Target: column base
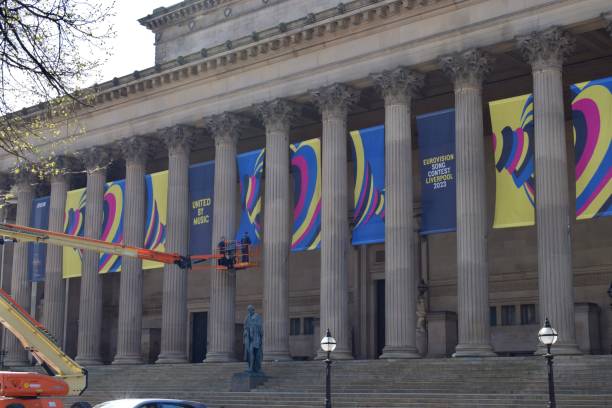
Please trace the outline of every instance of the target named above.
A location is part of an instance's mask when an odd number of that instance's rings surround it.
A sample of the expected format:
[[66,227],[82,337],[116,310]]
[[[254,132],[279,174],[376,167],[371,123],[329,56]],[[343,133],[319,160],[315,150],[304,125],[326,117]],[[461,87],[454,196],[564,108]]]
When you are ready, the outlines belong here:
[[421,356],[417,351],[416,347],[410,347],[388,346],[384,346],[382,355],[378,358],[383,359],[414,359],[421,358]]
[[160,353],[157,360],[156,360],[155,364],[182,364],[189,363],[184,353],[178,352],[168,352],[166,353]]
[[[331,353],[331,360],[353,360],[354,358],[351,352],[347,350],[339,350],[337,349]],[[325,360],[327,357],[327,353],[321,350],[318,350],[316,355],[315,360]]]
[[8,367],[27,367],[32,365],[30,361],[26,360],[17,359],[15,360],[6,360],[4,361],[4,365]]
[[229,352],[207,352],[205,359],[203,362],[206,363],[220,363],[235,362],[239,361],[233,356],[233,353]]
[[491,345],[485,344],[467,344],[461,345],[461,344],[456,346],[456,352],[451,356],[456,357],[496,357],[497,355],[492,349]]
[[[551,354],[556,356],[561,355],[580,355],[585,354],[579,349],[577,344],[560,344],[558,343],[551,346]],[[533,355],[542,355],[546,354],[547,348],[539,343]]]
[[82,357],[76,356],[75,361],[81,365],[86,366],[94,366],[103,365],[103,363],[99,357]]
[[114,365],[135,365],[144,364],[144,362],[141,356],[139,355],[125,355],[121,356],[115,356],[115,357],[112,363]]
[[263,359],[263,361],[270,362],[292,361],[292,359],[290,356],[288,352],[264,352]]

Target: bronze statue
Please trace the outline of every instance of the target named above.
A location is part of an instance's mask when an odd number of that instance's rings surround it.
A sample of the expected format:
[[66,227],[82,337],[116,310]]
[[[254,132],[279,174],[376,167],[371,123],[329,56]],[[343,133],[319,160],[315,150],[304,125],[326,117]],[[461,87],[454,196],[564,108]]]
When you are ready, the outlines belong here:
[[256,313],[253,306],[249,305],[247,309],[248,313],[244,323],[243,337],[244,345],[244,355],[245,359],[248,363],[248,373],[259,373],[261,370],[261,363],[263,356],[262,346],[263,344],[263,334],[262,319],[260,315]]

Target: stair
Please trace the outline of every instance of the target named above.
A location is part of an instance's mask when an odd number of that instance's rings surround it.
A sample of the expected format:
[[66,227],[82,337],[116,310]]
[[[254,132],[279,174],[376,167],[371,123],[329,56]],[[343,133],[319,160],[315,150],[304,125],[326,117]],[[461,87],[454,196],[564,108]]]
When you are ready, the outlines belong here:
[[[430,359],[403,361],[364,360],[356,361],[334,361],[332,368],[332,398],[334,407],[382,408],[391,407],[545,407],[548,399],[546,365],[542,357],[483,358],[481,359]],[[204,402],[212,408],[273,407],[307,408],[323,406],[325,387],[325,367],[322,361],[264,363],[263,370],[270,379],[263,385],[248,393],[228,392],[232,375],[245,369],[245,363],[120,366],[89,367],[89,388],[81,398],[66,398],[66,404],[84,400],[93,404],[112,399],[132,397],[157,397],[187,399]],[[555,384],[558,407],[612,407],[612,356],[555,357]]]

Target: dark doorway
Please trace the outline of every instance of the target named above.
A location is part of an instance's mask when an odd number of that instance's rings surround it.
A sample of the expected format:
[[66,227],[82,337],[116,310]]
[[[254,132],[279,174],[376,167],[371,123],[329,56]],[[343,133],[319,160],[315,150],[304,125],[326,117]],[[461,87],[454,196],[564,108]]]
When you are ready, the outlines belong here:
[[376,318],[376,342],[377,358],[382,354],[385,343],[385,280],[375,280],[375,296],[376,312],[375,310]]
[[207,350],[207,312],[197,312],[192,314],[192,342],[191,363],[200,363],[204,361]]

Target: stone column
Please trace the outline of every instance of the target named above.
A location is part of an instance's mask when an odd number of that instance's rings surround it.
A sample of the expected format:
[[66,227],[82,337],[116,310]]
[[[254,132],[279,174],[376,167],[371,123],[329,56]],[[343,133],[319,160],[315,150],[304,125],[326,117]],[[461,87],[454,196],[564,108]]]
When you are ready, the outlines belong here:
[[[206,125],[215,142],[214,206],[213,211],[213,224],[212,243],[214,247],[222,238],[233,239],[236,231],[238,209],[236,151],[236,146],[240,131],[245,119],[229,112],[206,119]],[[210,310],[208,320],[208,348],[205,362],[222,362],[235,361],[234,351],[235,335],[235,304],[236,282],[235,270],[221,270],[211,269],[211,278]]]
[[489,69],[490,58],[478,50],[469,50],[451,56],[443,57],[440,62],[442,69],[453,80],[455,93],[456,161],[457,261],[457,272],[458,332],[459,338],[454,357],[483,356],[494,356],[490,341],[487,248],[487,208],[486,204],[482,88],[483,78]]
[[358,100],[358,91],[343,84],[334,84],[312,92],[312,97],[318,105],[322,115],[322,207],[321,252],[320,317],[320,338],[324,337],[328,328],[337,342],[337,347],[333,354],[334,359],[352,359],[348,301],[348,282],[347,263],[349,240],[347,171],[347,116],[349,106]]
[[[190,223],[189,200],[189,157],[196,131],[193,127],[178,125],[160,131],[162,137],[168,147],[168,195],[166,252],[172,252],[186,255],[190,247],[188,243]],[[156,363],[187,363],[187,343],[188,325],[187,292],[188,278],[186,269],[182,269],[175,265],[164,265],[162,315],[161,352]]]
[[[43,312],[44,324],[50,333],[57,341],[59,345],[63,344],[64,328],[65,288],[65,282],[63,278],[63,246],[48,244],[47,249],[45,271],[45,298],[43,306]],[[49,231],[64,232],[64,223],[66,199],[69,188],[69,175],[65,173],[68,160],[64,157],[57,157],[56,162],[58,171],[50,177],[50,188]]]
[[[79,310],[77,360],[81,365],[97,365],[102,364],[100,347],[101,343],[103,308],[102,279],[99,273],[99,252],[83,250],[82,271]],[[104,188],[106,177],[106,168],[110,160],[110,152],[104,147],[93,147],[83,152],[83,160],[87,173],[86,207],[84,225],[84,237],[99,239],[102,231],[103,216]]]
[[[143,363],[141,351],[142,314],[143,290],[142,260],[130,257],[123,257],[120,282],[117,350],[113,364],[138,364]],[[129,246],[142,247],[145,239],[146,202],[145,169],[148,153],[152,140],[141,137],[133,137],[120,142],[119,146],[125,160],[126,168],[123,231],[124,244]]]
[[413,94],[423,84],[424,76],[402,67],[371,76],[385,99],[385,329],[385,345],[381,358],[391,359],[420,357],[416,347],[416,310],[418,271],[415,267],[413,245],[412,145],[411,124],[411,102]]
[[568,175],[565,128],[562,71],[563,58],[571,52],[574,44],[573,39],[559,29],[553,28],[518,38],[518,44],[524,57],[532,65],[534,104],[536,201],[536,221],[538,244],[538,267],[540,318],[543,323],[547,316],[559,334],[559,341],[554,345],[555,354],[581,354],[577,346],[575,330],[573,275],[571,257],[570,216],[568,184]]
[[[11,281],[11,295],[20,306],[27,311],[30,311],[31,297],[31,283],[28,277],[28,242],[18,242],[14,243]],[[30,172],[25,168],[21,168],[15,177],[16,184],[15,187],[17,199],[16,225],[29,226],[31,217],[31,213],[34,196],[34,178]],[[7,332],[5,344],[7,352],[5,363],[8,366],[22,366],[29,365],[28,354],[19,340],[13,335]]]
[[291,215],[289,187],[289,132],[291,123],[296,113],[296,107],[288,101],[278,99],[257,106],[257,110],[266,128],[265,189],[265,210],[263,239],[264,285],[264,330],[265,336],[264,361],[289,360],[289,320],[288,263],[291,229]]

